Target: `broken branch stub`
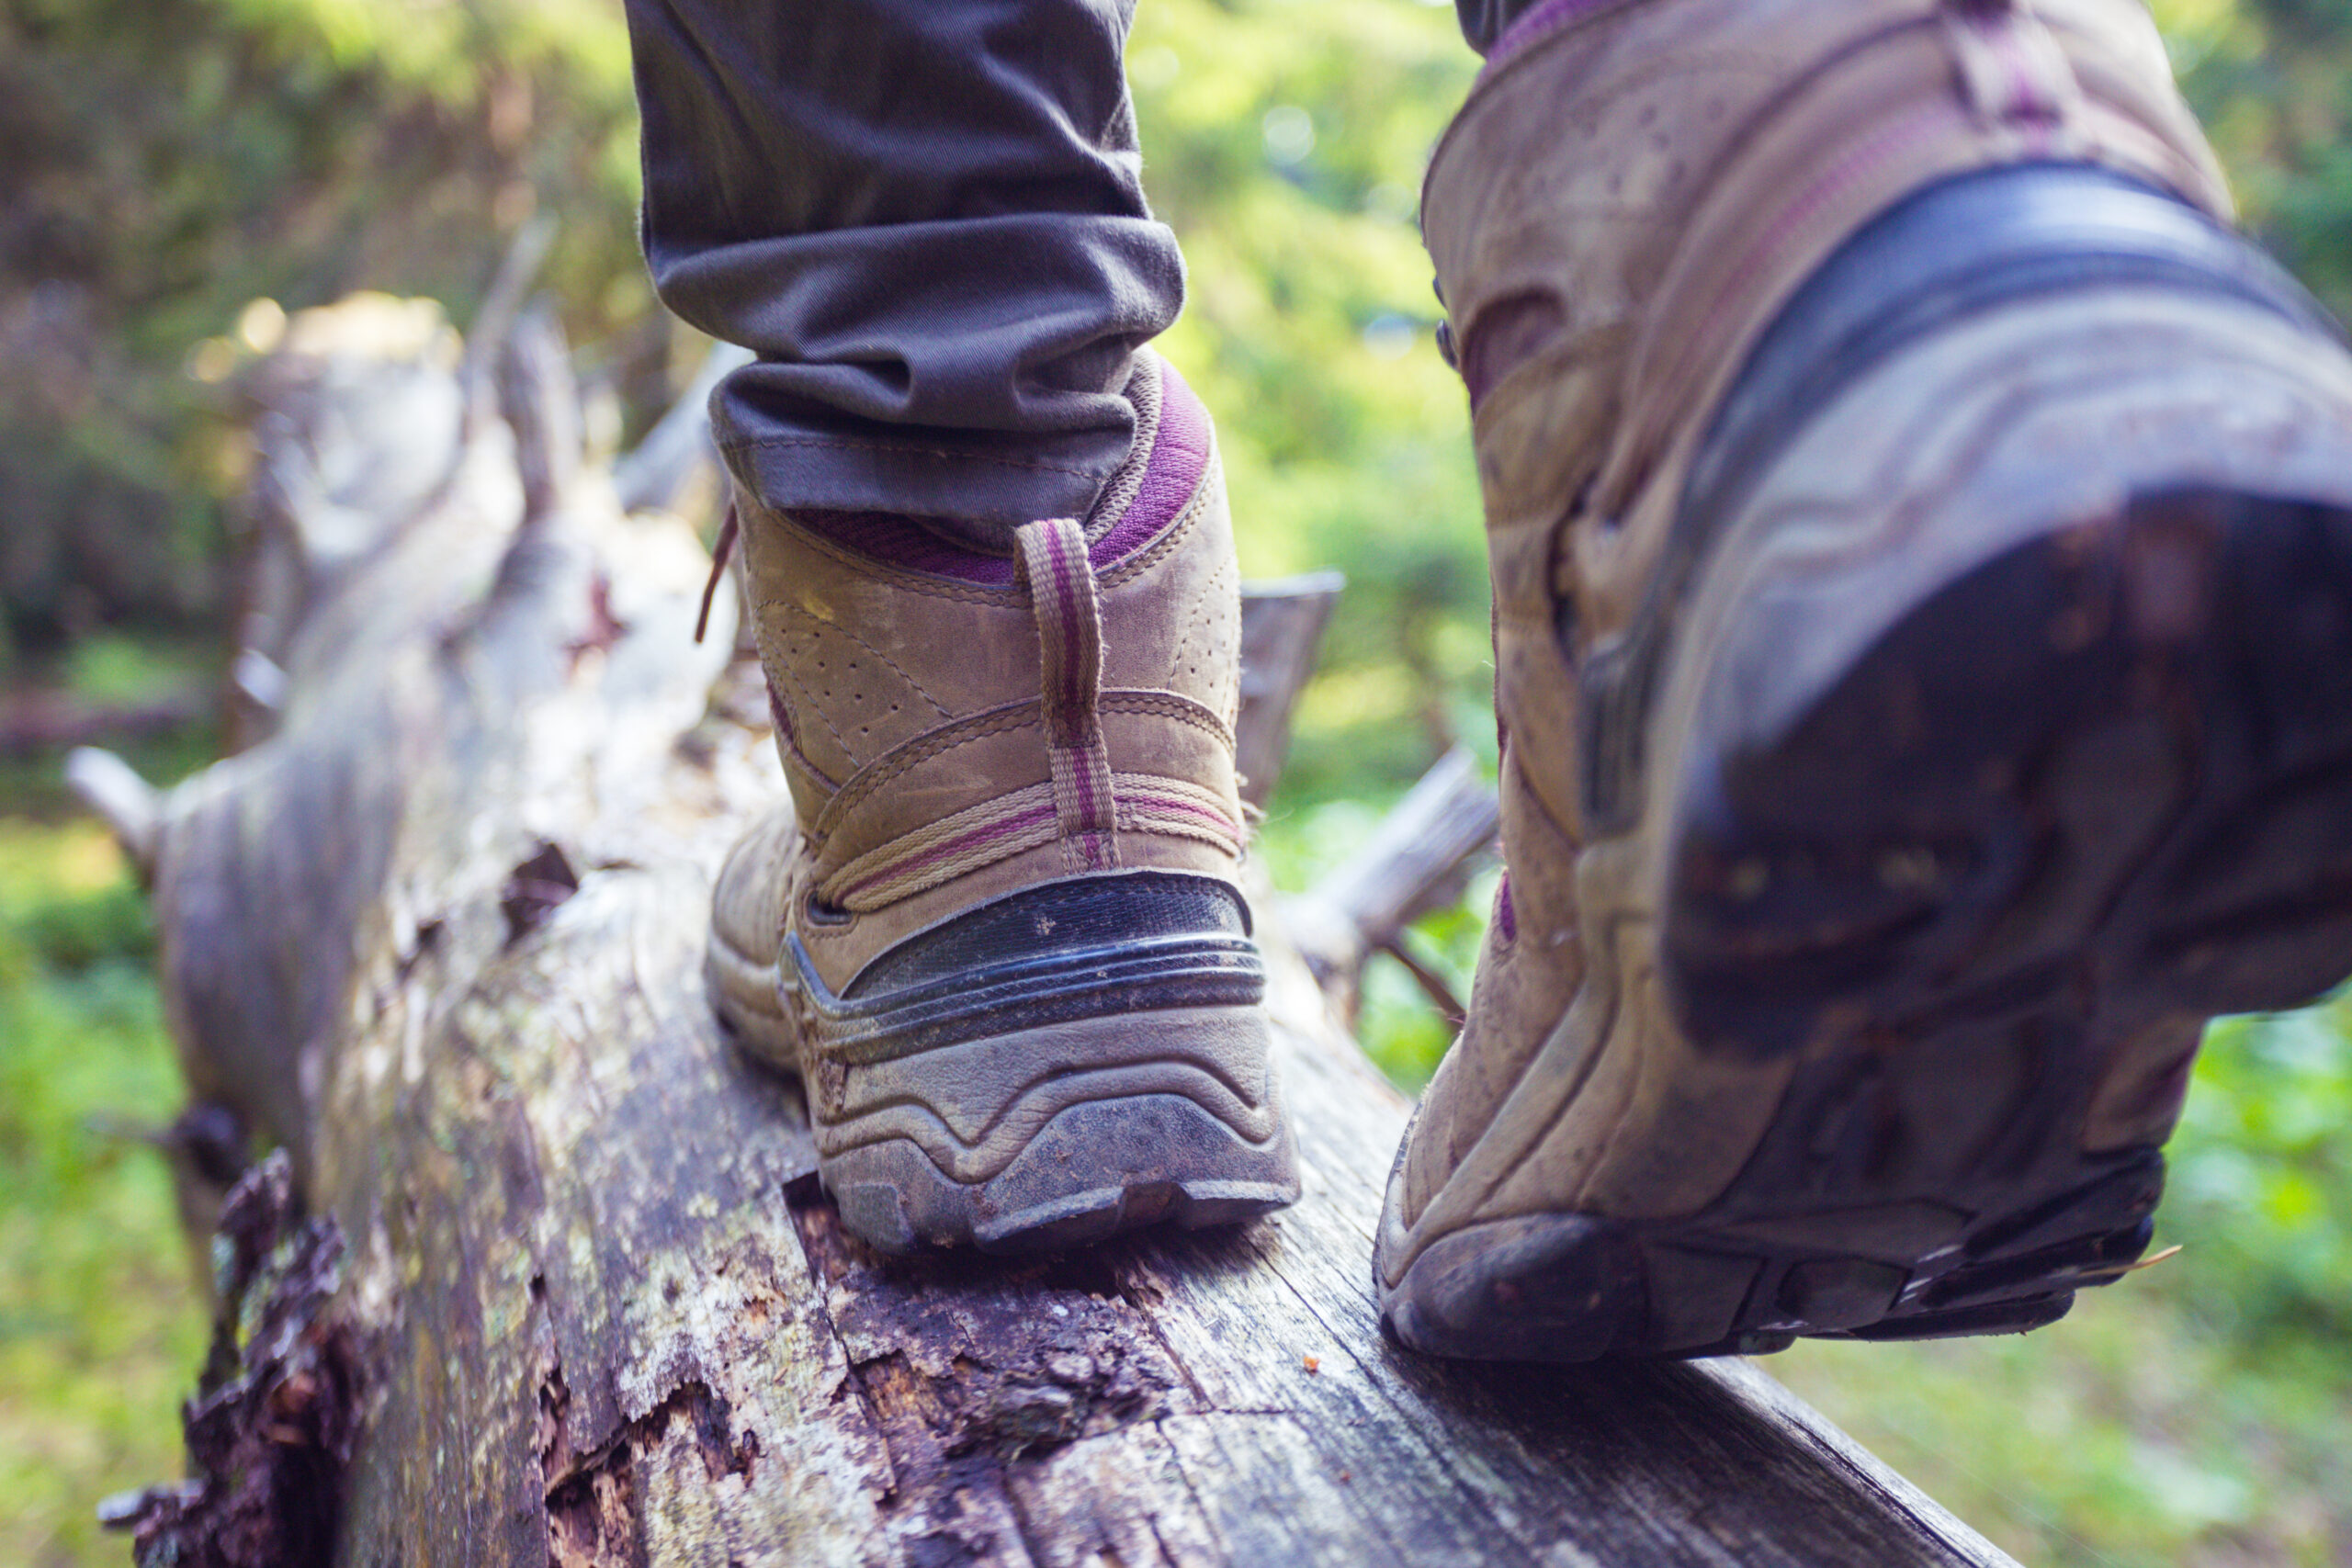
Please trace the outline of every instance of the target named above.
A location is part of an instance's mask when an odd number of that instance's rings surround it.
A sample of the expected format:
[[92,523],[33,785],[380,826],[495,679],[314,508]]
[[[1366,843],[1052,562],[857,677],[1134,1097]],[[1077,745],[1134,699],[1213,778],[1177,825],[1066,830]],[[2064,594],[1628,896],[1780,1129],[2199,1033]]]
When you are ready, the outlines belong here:
[[1442,977],[1407,949],[1407,928],[1420,916],[1460,900],[1476,861],[1491,852],[1499,830],[1499,798],[1467,749],[1457,747],[1442,758],[1376,826],[1364,845],[1342,868],[1309,892],[1283,900],[1283,920],[1293,942],[1344,1020],[1352,1020],[1363,965],[1374,953],[1388,953],[1405,965],[1439,1008],[1458,1021],[1463,1009]]

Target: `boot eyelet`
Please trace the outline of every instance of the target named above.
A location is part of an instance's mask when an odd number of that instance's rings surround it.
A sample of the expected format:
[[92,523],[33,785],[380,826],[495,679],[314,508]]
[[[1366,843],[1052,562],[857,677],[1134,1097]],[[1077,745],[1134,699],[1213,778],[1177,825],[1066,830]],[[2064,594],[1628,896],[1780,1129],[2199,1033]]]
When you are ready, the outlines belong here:
[[839,928],[850,924],[854,918],[852,912],[843,908],[827,903],[812,890],[804,900],[804,913],[810,925]]

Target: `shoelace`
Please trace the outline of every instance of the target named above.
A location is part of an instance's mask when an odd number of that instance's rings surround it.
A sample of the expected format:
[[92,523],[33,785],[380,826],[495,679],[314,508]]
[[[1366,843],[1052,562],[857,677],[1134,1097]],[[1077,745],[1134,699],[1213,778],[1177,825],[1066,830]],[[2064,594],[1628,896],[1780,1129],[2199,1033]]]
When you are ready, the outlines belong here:
[[703,592],[693,640],[697,646],[704,641],[714,600],[738,538],[739,526],[736,507],[730,500],[713,549],[713,564]]

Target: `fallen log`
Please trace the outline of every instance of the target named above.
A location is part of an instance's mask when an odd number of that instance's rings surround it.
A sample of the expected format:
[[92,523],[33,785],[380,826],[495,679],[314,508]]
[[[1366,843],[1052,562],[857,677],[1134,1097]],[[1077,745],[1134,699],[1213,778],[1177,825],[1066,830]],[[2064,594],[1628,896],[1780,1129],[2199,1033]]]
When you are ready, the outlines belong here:
[[[96,759],[76,767],[153,881],[167,1015],[215,1157],[180,1164],[220,1186],[222,1121],[289,1156],[243,1174],[225,1207],[224,1338],[190,1421],[197,1475],[111,1509],[150,1562],[297,1562],[328,1540],[340,1564],[1158,1563],[1988,1563],[2004,1558],[1742,1361],[1559,1370],[1444,1364],[1400,1350],[1374,1328],[1369,1239],[1407,1107],[1338,1028],[1325,993],[1271,921],[1263,931],[1306,1190],[1295,1209],[1235,1231],[1154,1235],[1042,1260],[882,1259],[846,1235],[820,1189],[796,1086],[745,1064],[712,1019],[700,974],[709,876],[738,828],[782,790],[755,682],[723,625],[698,649],[689,636],[708,558],[676,517],[623,514],[608,476],[582,467],[566,357],[544,319],[524,315],[486,378],[454,361],[438,325],[404,348],[337,346],[324,320],[288,335],[311,355],[273,364],[264,478],[275,518],[252,569],[269,587],[253,649],[282,675],[244,750],[158,798]],[[1280,728],[1306,661],[1290,639],[1285,692],[1256,687],[1258,738]],[[1399,920],[1412,897],[1357,886],[1323,905]],[[375,508],[365,482],[390,456],[401,480]]]
[[0,758],[17,760],[62,748],[129,741],[186,728],[209,717],[212,706],[203,693],[191,687],[137,703],[93,703],[57,690],[36,688],[0,695]]

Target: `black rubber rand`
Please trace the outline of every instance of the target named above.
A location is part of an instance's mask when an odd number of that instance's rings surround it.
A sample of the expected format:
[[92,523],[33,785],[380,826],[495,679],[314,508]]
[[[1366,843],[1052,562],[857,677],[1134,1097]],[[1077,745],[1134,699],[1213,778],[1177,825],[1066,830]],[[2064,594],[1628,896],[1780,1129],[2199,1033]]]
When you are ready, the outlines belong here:
[[1236,1223],[1295,1201],[1299,1190],[1295,1156],[1272,1067],[1262,965],[1240,892],[1221,878],[1139,869],[1069,877],[1010,894],[899,942],[834,994],[825,988],[796,932],[786,941],[786,1004],[797,1010],[803,1071],[820,1136],[820,1173],[849,1231],[887,1252],[968,1245],[997,1254],[1061,1249],[1162,1221],[1187,1228]]
[[1199,1007],[1257,1005],[1263,998],[1265,972],[1250,932],[1250,910],[1236,888],[1213,877],[1143,872],[1058,881],[1000,898],[901,942],[862,970],[838,996],[827,989],[797,938],[787,943],[808,1028],[820,1049],[870,1057],[897,1056],[1079,1019]]
[[[1765,1135],[1723,1196],[1696,1216],[1650,1224],[1563,1213],[1478,1226],[1442,1238],[1419,1258],[1388,1309],[1405,1338],[1432,1351],[1559,1360],[1772,1351],[1802,1335],[1889,1339],[2030,1330],[2063,1316],[2079,1289],[2116,1280],[2145,1251],[2165,1175],[2162,1155],[2207,1017],[2302,1004],[2352,970],[2352,514],[2290,496],[2192,491],[2139,495],[2091,550],[2079,536],[2043,536],[1936,588],[1769,741],[1708,758],[1704,781],[1642,779],[1635,747],[1596,744],[1596,813],[1628,817],[1634,790],[1677,790],[1660,929],[1660,976],[1681,1032],[1703,1054],[1798,1065]],[[2253,251],[2196,216],[2102,174],[2048,167],[1952,182],[1862,235],[1775,327],[1718,423],[1678,536],[1694,574],[1714,523],[1804,415],[1859,373],[1818,356],[1876,361],[1945,321],[2003,304],[1999,254],[1961,255],[1969,233],[1997,248],[2004,185],[2052,220],[2026,224],[2019,292],[2045,297],[2067,285],[2062,261],[2102,211],[2118,215],[2110,270],[2266,307],[2312,328],[2316,352],[2335,353],[2331,331]],[[1887,282],[1922,274],[1903,256],[1923,235],[1942,246],[1931,272],[1968,278],[1967,298],[1924,310]],[[1648,694],[1627,691],[1615,720],[1631,726]],[[1851,288],[1879,279],[1879,304],[1856,307]],[[2147,636],[2149,604],[2174,621]]]
[[[2237,494],[2143,497],[2098,554],[2044,539],[1977,569],[1910,614],[1772,749],[1725,761],[1721,800],[1687,814],[1673,856],[1662,959],[1682,1028],[1708,1049],[1760,1059],[1806,1051],[1770,1134],[1710,1213],[1641,1243],[1676,1248],[1681,1273],[1722,1273],[1716,1294],[1739,1301],[1716,1348],[1810,1332],[1898,1338],[2033,1328],[2065,1313],[2075,1289],[2114,1280],[2146,1248],[2164,1169],[2154,1142],[2082,1152],[2092,1116],[2162,1136],[2177,1113],[2204,1018],[2307,1002],[2352,968],[2352,516],[2330,508]],[[2196,627],[2154,644],[2132,631],[2133,596],[2158,593],[2199,606]],[[2087,606],[2111,629],[2058,650],[2047,629],[2079,626]],[[1925,732],[1900,715],[1941,715]]]

